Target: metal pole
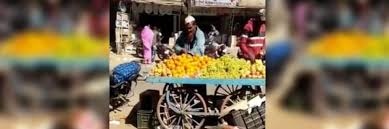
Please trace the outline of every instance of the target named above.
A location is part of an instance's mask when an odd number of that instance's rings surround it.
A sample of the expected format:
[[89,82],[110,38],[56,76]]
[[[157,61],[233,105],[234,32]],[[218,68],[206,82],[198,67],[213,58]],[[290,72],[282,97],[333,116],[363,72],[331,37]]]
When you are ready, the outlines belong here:
[[186,7],[188,15],[192,14],[191,13],[191,8],[190,10],[191,6],[191,2],[190,1],[192,0],[186,0],[187,9]]
[[119,54],[122,55],[123,51],[122,53],[123,39],[123,26],[122,25],[123,21],[123,17],[122,13],[120,13],[121,17],[120,22],[121,24],[119,28],[120,28],[120,44],[119,42],[120,46],[119,44],[119,50],[120,50]]
[[173,15],[173,32],[176,32],[177,30],[177,15]]
[[232,35],[233,28],[234,24],[234,20],[235,14],[234,16],[235,11],[234,13],[235,9],[232,9],[232,15],[230,25],[230,35]]

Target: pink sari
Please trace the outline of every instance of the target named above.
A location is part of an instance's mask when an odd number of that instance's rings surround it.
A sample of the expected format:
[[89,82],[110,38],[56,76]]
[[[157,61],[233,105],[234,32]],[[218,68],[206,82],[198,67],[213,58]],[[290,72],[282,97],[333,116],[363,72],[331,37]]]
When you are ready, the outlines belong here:
[[141,33],[142,43],[143,41],[144,53],[144,59],[145,63],[151,63],[152,53],[152,49],[151,51],[152,46],[153,38],[154,35],[152,31],[149,26],[145,26]]
[[307,25],[306,19],[308,14],[307,14],[309,10],[308,4],[307,3],[299,2],[294,12],[295,14],[295,22],[297,31],[299,38],[300,38],[304,41],[306,37],[306,23]]

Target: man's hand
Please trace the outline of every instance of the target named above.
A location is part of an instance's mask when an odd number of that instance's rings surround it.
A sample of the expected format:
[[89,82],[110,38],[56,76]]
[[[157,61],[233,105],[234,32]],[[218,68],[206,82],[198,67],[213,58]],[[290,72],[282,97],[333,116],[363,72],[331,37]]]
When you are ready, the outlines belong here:
[[255,59],[256,59],[255,55],[251,53],[248,54],[249,58],[249,61],[250,59],[251,63],[255,63]]

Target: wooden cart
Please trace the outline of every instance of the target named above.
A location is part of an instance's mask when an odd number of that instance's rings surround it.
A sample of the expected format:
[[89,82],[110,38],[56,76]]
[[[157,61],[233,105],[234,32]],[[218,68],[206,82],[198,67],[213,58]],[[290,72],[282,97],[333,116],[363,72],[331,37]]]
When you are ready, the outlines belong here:
[[[265,100],[264,94],[265,92],[265,79],[216,79],[194,78],[182,78],[160,77],[149,77],[145,80],[150,83],[165,83],[164,93],[160,98],[157,105],[156,114],[159,121],[162,127],[168,129],[176,128],[183,129],[197,129],[202,128],[205,122],[205,118],[209,116],[218,116],[222,122],[224,116],[230,113],[230,111],[237,110],[250,110],[252,108],[261,106]],[[225,97],[220,108],[211,109],[206,105],[210,105],[204,99],[200,92],[195,90],[195,87],[185,87],[180,84],[201,84],[209,86],[217,86],[215,93],[215,95]]]

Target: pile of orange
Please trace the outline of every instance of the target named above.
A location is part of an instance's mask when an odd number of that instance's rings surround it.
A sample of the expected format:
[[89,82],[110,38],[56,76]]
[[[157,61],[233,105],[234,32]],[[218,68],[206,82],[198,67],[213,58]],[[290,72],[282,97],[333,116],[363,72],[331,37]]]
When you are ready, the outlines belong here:
[[206,56],[193,56],[185,54],[179,56],[175,56],[175,55],[168,59],[163,61],[164,62],[159,63],[152,69],[151,74],[152,76],[173,77],[189,77],[194,78],[192,77],[197,77],[202,73],[200,73],[202,69],[206,69],[207,65],[211,62],[215,60],[211,58]]
[[15,35],[5,40],[5,42],[2,42],[0,47],[1,57],[10,57],[14,56],[23,58],[32,57],[47,57],[52,55],[53,52],[54,54],[59,44],[57,42],[60,38],[57,34],[49,32],[43,32],[29,31],[27,32],[23,32],[19,34],[15,34]]
[[366,34],[359,32],[334,32],[323,36],[313,42],[311,46],[309,46],[308,50],[311,55],[316,57],[329,58],[352,58],[359,57],[362,55],[368,44],[371,44],[372,38],[370,37]]
[[266,74],[266,66],[261,62],[263,61],[257,60],[255,63],[250,66],[250,71],[248,73],[250,74],[242,75],[244,78],[265,78]]
[[109,45],[108,40],[96,38],[89,35],[84,35],[72,34],[64,35],[56,33],[51,31],[45,30],[26,30],[28,31],[18,33],[1,42],[0,45],[0,57],[14,58],[19,59],[38,59],[42,58],[55,59],[77,59],[84,58],[88,59],[101,58],[105,58],[109,53]]

